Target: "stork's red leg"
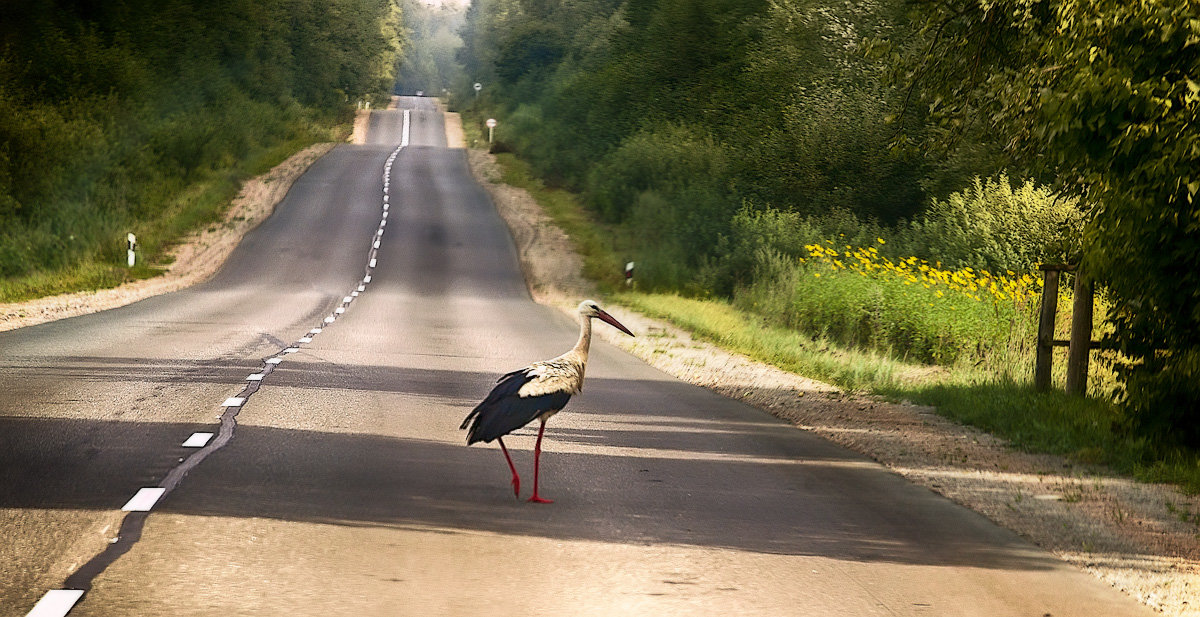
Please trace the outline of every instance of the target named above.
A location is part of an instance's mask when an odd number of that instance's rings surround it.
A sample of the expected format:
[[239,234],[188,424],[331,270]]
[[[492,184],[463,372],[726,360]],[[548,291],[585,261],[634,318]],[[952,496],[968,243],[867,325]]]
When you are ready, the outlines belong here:
[[[512,460],[505,446],[500,438],[498,436],[497,440],[506,459],[512,473],[512,484],[515,496],[519,498],[520,480]],[[535,487],[536,485],[536,470],[535,472]]]
[[538,486],[539,468],[541,449],[541,444],[545,426],[545,416],[541,420],[539,431],[535,446],[534,490],[532,496],[528,501],[536,503],[553,503],[552,500],[541,498],[538,494]]

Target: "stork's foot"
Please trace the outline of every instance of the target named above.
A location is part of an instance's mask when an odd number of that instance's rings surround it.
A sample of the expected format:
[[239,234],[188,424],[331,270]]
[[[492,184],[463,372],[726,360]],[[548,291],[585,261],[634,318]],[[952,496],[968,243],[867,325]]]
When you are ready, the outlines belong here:
[[513,489],[515,497],[519,499],[520,487],[520,477],[514,474],[511,482]]
[[545,499],[535,494],[527,500],[532,503],[539,503],[546,504],[553,503],[553,500]]

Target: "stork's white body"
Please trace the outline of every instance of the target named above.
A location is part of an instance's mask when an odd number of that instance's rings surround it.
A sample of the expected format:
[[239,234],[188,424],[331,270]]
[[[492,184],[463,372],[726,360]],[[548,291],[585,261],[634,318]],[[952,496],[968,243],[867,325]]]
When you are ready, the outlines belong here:
[[523,371],[532,379],[517,390],[520,397],[531,397],[558,392],[574,395],[581,393],[587,364],[592,330],[591,319],[581,317],[581,329],[578,342],[571,350],[553,359],[533,363]]

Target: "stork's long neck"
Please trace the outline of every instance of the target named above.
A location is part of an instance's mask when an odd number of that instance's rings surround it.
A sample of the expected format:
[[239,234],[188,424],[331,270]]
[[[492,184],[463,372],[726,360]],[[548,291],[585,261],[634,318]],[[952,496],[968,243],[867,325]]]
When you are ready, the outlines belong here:
[[591,318],[580,315],[581,322],[579,339],[573,348],[550,362],[561,364],[571,377],[565,377],[570,383],[566,386],[573,395],[581,392],[589,351],[591,335]]
[[592,321],[590,317],[580,316],[580,335],[578,341],[570,353],[577,356],[582,365],[586,363],[588,356],[592,331],[591,323]]

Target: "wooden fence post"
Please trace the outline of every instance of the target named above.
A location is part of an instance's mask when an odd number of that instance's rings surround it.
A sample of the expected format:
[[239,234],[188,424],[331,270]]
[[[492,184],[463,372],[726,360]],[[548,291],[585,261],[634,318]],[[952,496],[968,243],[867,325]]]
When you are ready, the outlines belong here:
[[1069,394],[1085,395],[1087,386],[1089,361],[1092,344],[1091,338],[1093,323],[1093,281],[1082,272],[1078,272],[1075,283],[1070,341],[1068,350],[1066,390]]
[[1051,373],[1053,361],[1053,342],[1058,301],[1059,267],[1043,265],[1044,279],[1041,308],[1036,347],[1036,359],[1034,381],[1035,391],[1049,391],[1051,384]]

